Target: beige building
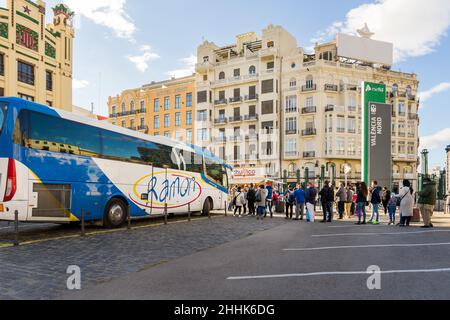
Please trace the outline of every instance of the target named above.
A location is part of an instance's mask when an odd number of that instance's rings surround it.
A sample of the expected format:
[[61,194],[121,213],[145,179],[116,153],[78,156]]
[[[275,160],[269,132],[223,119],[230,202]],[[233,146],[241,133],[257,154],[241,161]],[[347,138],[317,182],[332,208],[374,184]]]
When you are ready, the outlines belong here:
[[186,77],[159,82],[154,82],[135,89],[126,90],[119,95],[109,98],[108,102],[109,112],[109,120],[112,124],[143,132],[150,135],[163,136],[192,143],[194,139],[195,103],[195,76]]
[[54,18],[53,24],[45,25],[46,6],[44,1],[14,0],[7,0],[7,8],[0,8],[0,96],[16,96],[32,101],[70,111],[72,107],[72,57],[74,33],[72,26],[73,12],[66,6],[62,4],[53,8]]
[[352,61],[338,56],[336,42],[317,45],[312,54],[307,54],[303,48],[298,48],[295,38],[280,26],[270,26],[263,30],[261,37],[253,33],[237,36],[235,44],[223,48],[207,41],[199,46],[196,82],[197,96],[197,113],[202,121],[197,123],[197,143],[209,148],[237,167],[265,167],[267,176],[282,179],[286,173],[290,182],[296,181],[298,169],[303,180],[307,167],[310,179],[316,179],[325,165],[325,176],[332,180],[343,181],[345,165],[352,169],[348,177],[351,181],[361,180],[361,81],[382,82],[387,85],[388,91],[387,101],[393,104],[393,128],[392,151],[394,160],[393,171],[395,182],[399,183],[403,178],[416,180],[418,159],[418,102],[417,97],[418,81],[416,75],[392,71],[388,68],[363,61]]

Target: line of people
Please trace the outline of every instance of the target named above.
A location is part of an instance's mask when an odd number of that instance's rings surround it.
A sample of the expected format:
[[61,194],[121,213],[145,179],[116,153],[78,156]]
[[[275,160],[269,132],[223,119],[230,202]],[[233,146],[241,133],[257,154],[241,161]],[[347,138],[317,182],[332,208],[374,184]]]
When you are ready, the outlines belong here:
[[[347,185],[341,184],[337,189],[326,180],[323,187],[319,192],[312,182],[305,188],[299,184],[295,186],[291,185],[282,195],[269,184],[256,187],[252,185],[248,188],[237,188],[234,193],[229,210],[234,209],[234,216],[253,215],[262,220],[268,216],[273,217],[274,207],[278,207],[280,202],[284,202],[286,219],[302,220],[306,218],[306,222],[316,222],[316,208],[319,203],[323,213],[322,223],[333,223],[335,204],[339,219],[348,219],[354,216],[358,219],[356,225],[375,224],[380,225],[380,209],[384,208],[385,215],[389,215],[389,225],[395,225],[403,227],[409,226],[414,215],[415,193],[409,180],[403,180],[403,187],[399,190],[390,191],[387,187],[381,188],[377,181],[373,181],[370,188],[363,182]],[[424,221],[424,228],[433,228],[431,220],[436,199],[436,185],[432,180],[425,178],[423,191],[417,193],[418,199],[418,205]],[[396,225],[397,207],[400,218]],[[369,209],[371,215],[369,221],[367,218]]]

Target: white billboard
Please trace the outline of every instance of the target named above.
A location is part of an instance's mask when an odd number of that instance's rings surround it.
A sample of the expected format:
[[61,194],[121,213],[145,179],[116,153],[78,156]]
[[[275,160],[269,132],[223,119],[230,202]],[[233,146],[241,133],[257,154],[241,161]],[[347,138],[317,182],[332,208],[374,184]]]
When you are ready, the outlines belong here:
[[340,32],[337,36],[337,56],[370,63],[393,66],[393,43],[378,41],[366,38],[348,35]]

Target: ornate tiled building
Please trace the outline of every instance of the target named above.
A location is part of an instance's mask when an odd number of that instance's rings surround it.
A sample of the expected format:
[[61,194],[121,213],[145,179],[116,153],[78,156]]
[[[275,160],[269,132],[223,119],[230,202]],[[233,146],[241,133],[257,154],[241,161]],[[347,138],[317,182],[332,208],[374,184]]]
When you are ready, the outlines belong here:
[[7,8],[0,8],[0,96],[15,96],[69,111],[72,110],[72,58],[74,33],[72,26],[73,13],[66,5],[60,4],[53,8],[54,19],[52,24],[45,25],[46,7],[45,2],[39,0],[35,2],[28,0],[7,0]]

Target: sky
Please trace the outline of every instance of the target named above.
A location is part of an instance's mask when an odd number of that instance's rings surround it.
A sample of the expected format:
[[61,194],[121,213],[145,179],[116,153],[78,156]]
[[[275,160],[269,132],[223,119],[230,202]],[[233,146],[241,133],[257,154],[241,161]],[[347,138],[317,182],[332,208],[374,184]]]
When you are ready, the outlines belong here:
[[[212,41],[219,45],[233,44],[235,35],[251,31],[259,32],[269,24],[281,25],[297,38],[299,47],[311,48],[315,43],[334,39],[337,32],[353,33],[366,22],[374,33],[374,39],[393,42],[395,49],[395,65],[392,69],[419,74],[421,99],[420,122],[421,149],[426,148],[430,149],[430,166],[443,166],[445,161],[444,148],[450,144],[450,57],[450,0],[318,0],[314,1],[298,0],[229,0],[225,1],[185,0],[146,1],[140,0],[46,0],[48,8],[63,1],[76,12],[75,22],[76,36],[74,47],[74,104],[88,109],[93,102],[95,113],[107,115],[107,97],[118,94],[125,89],[135,88],[151,82],[191,74],[194,70],[196,47],[204,40]],[[4,6],[5,0],[0,0],[0,6]],[[48,14],[49,23],[52,15]]]

